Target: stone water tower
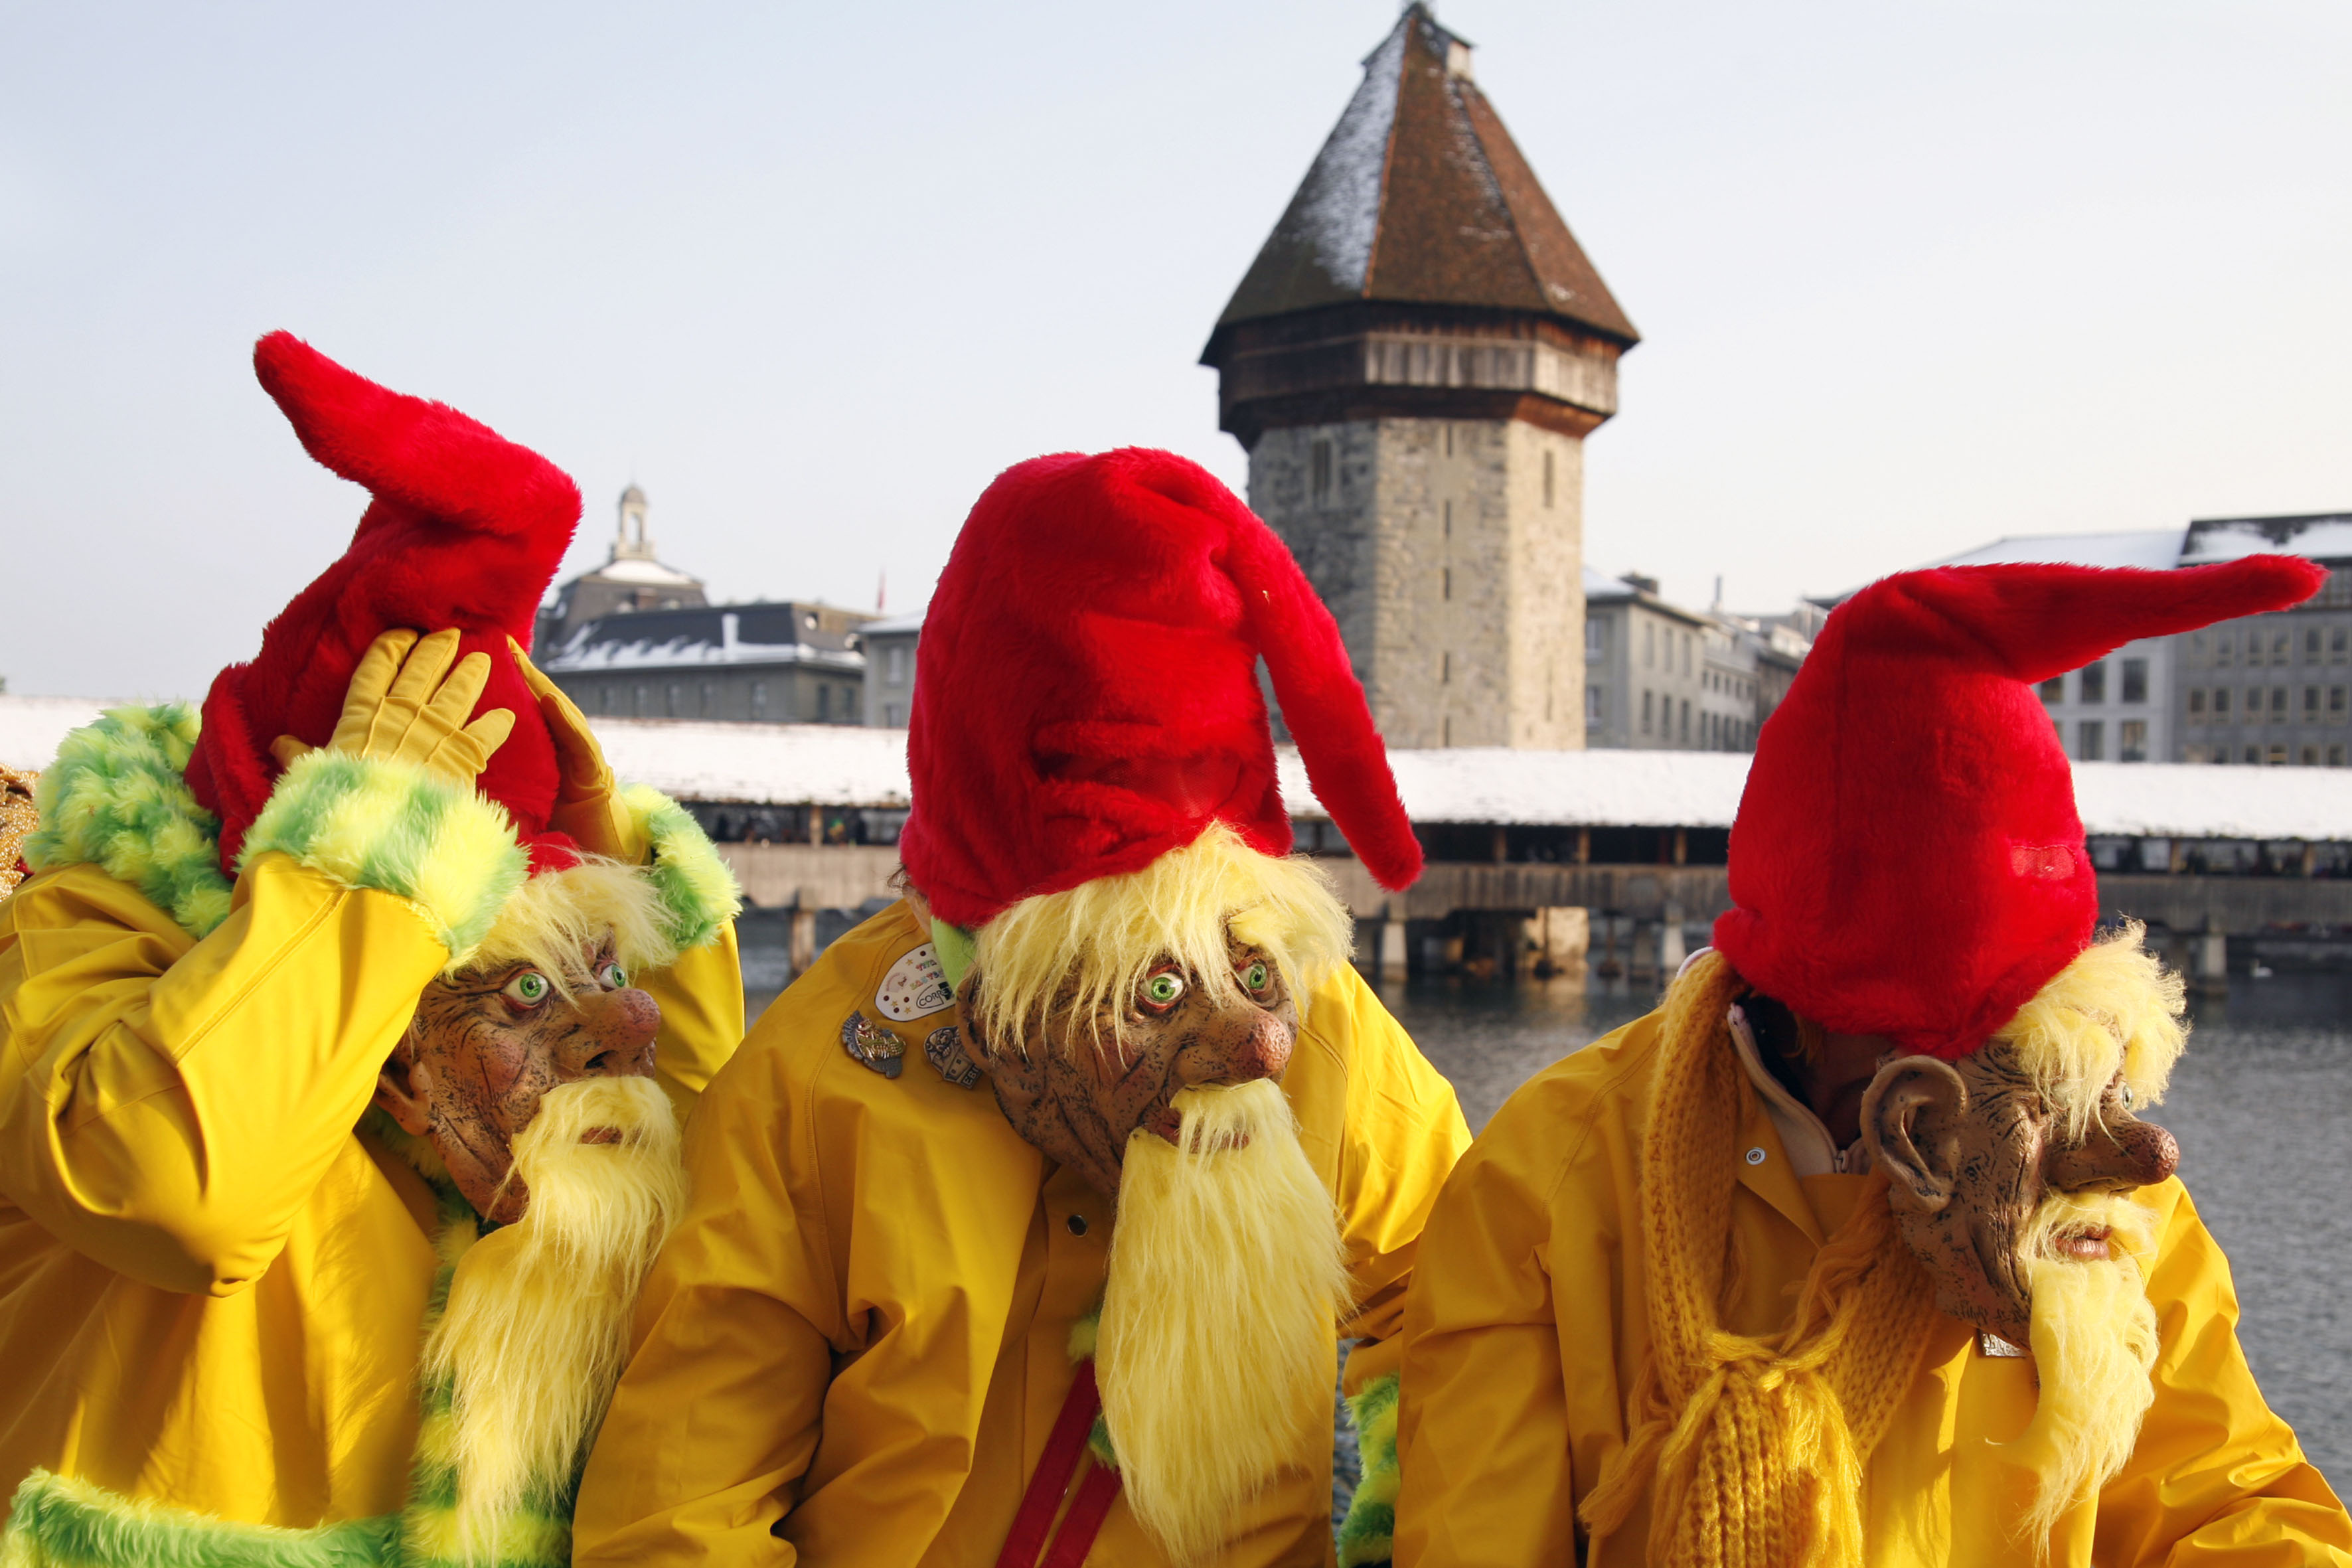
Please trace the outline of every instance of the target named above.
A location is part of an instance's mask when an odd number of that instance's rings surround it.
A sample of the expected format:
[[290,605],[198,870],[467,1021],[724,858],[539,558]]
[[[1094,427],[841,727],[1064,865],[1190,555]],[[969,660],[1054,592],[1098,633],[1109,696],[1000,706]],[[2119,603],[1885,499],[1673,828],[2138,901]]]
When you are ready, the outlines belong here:
[[1582,747],[1584,741],[1581,442],[1616,409],[1616,360],[1639,339],[1472,78],[1471,47],[1414,3],[1365,63],[1365,79],[1217,323],[1202,358],[1220,373],[1220,424],[1249,450],[1249,503],[1285,539],[1335,615],[1381,730],[1392,746]]

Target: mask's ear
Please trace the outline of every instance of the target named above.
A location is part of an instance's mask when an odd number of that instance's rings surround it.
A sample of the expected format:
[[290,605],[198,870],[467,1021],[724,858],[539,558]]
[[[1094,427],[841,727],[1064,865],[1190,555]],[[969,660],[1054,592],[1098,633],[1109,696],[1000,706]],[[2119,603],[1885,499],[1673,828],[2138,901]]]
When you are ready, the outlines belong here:
[[431,1123],[428,1103],[431,1081],[431,1069],[424,1064],[416,1049],[416,1026],[414,1019],[380,1071],[372,1103],[384,1110],[403,1131],[418,1137],[427,1136]]
[[1935,1058],[1916,1055],[1899,1058],[1881,1067],[1865,1092],[1861,1111],[1862,1134],[1874,1164],[1888,1173],[1890,1200],[1898,1210],[1935,1215],[1949,1205],[1956,1186],[1959,1152],[1959,1128],[1969,1100],[1965,1083],[1951,1066]]

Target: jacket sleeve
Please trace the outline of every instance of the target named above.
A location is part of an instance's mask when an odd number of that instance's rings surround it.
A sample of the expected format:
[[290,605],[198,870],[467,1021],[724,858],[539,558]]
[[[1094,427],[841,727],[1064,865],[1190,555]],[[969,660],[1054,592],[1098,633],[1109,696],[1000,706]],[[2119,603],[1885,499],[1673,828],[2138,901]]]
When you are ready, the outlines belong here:
[[730,922],[707,945],[687,951],[669,966],[637,980],[661,1008],[662,1023],[656,1048],[656,1075],[685,1121],[717,1071],[731,1058],[745,1032],[744,997],[735,928]]
[[573,1522],[574,1567],[720,1563],[731,1568],[786,1568],[799,1560],[795,1547],[770,1531],[796,1503],[817,1443],[834,1349],[817,1322],[839,1315],[818,1303],[835,1300],[821,1209],[796,1210],[777,1145],[785,1119],[770,1052],[741,1055],[710,1084],[689,1127],[686,1148],[692,1197],[686,1218],[666,1246],[637,1305],[633,1358],[617,1389],[582,1481]]
[[2174,1201],[2148,1279],[2148,1297],[2158,1311],[2160,1342],[2155,1378],[2157,1392],[2130,1462],[2100,1495],[2094,1557],[2099,1563],[2205,1568],[2229,1564],[2352,1564],[2352,1521],[2317,1470],[2305,1460],[2291,1428],[2264,1403],[2236,1336],[2238,1303],[2226,1258],[2198,1215],[2188,1194],[2174,1184]]
[[1444,1182],[1471,1140],[1454,1088],[1434,1069],[1357,973],[1348,967],[1318,992],[1314,1001],[1314,1026],[1349,1034],[1341,1054],[1349,1063],[1346,1124],[1337,1194],[1347,1259],[1357,1306],[1339,1331],[1360,1342],[1349,1357],[1347,1382],[1350,1394],[1395,1369],[1405,1300],[1426,1224]]
[[114,1271],[168,1290],[226,1295],[251,1283],[277,1255],[294,1219],[368,1104],[379,1069],[449,952],[405,898],[352,887],[275,852],[250,865],[227,920],[198,942],[138,892],[87,863],[64,867],[31,879],[0,911],[0,1192],[45,1230]]
[[[1617,1274],[1594,1231],[1556,1236],[1550,1191],[1563,1180],[1559,1149],[1570,1134],[1559,1105],[1525,1091],[1501,1110],[1454,1172],[1431,1216],[1405,1322],[1398,1446],[1402,1481],[1396,1513],[1396,1563],[1489,1567],[1576,1562],[1577,1449],[1614,1432],[1580,1432],[1569,1401],[1574,1385],[1611,1382],[1610,1282]],[[1589,1347],[1595,1366],[1564,1367],[1562,1344]]]

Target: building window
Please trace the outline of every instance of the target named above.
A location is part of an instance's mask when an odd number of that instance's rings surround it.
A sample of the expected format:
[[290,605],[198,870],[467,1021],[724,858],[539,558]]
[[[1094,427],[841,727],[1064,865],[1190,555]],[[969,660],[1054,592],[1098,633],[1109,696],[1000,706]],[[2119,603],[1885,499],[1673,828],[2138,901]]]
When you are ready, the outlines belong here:
[[1453,519],[1453,501],[1449,499],[1442,503],[1442,531],[1444,537],[1451,538]]
[[1450,684],[1451,654],[1449,650],[1441,653],[1441,684]]
[[2321,689],[2315,686],[2305,686],[2303,689],[2304,700],[2303,704],[2305,721],[2316,721],[2320,710]]
[[2145,703],[2147,700],[2147,679],[2148,666],[2147,658],[2126,658],[2121,663],[2121,701],[2126,704]]
[[886,703],[883,708],[883,722],[886,727],[896,728],[904,727],[905,721],[903,706],[896,703]]
[[1603,722],[1605,702],[1601,687],[1589,685],[1586,689],[1585,716],[1588,725],[1597,726]]
[[893,686],[905,685],[906,648],[903,645],[893,645],[888,647],[887,657],[887,683]]
[[2287,761],[2287,747],[2282,743],[2270,745],[2268,752],[2268,764],[2274,766],[2285,765]]
[[1680,703],[1680,738],[1683,743],[1688,744],[1691,739],[1691,711],[1689,700],[1685,699]]
[[2305,630],[2304,655],[2306,662],[2319,663],[2322,651],[2322,632],[2317,626]]
[[2228,667],[2231,662],[2234,637],[2231,632],[2224,630],[2215,634],[2214,651],[2214,663],[2221,667]]
[[2079,675],[2078,687],[2078,700],[2084,705],[2102,703],[2105,701],[2106,670],[2105,661],[2098,661],[2084,667]]
[[2231,712],[2231,689],[2226,688],[2213,689],[2211,695],[2213,719],[2216,723],[2227,722]]
[[2327,765],[2331,767],[2341,767],[2346,765],[2347,748],[2341,743],[2330,745],[2327,749]]
[[1451,567],[1441,568],[1441,595],[1443,600],[1451,601]]
[[2319,748],[2315,745],[2305,745],[2301,748],[2300,758],[2301,766],[2316,766],[2319,763]]
[[832,689],[828,684],[819,683],[817,687],[816,718],[819,722],[830,721],[830,703]]
[[1588,619],[1585,626],[1585,647],[1588,662],[1598,661],[1605,658],[1606,647],[1606,623],[1599,620]]
[[1686,632],[1682,635],[1682,672],[1685,675],[1692,673],[1693,637]]
[[1327,438],[1317,438],[1310,445],[1310,500],[1316,508],[1327,508],[1331,502],[1334,475],[1334,454],[1332,442]]
[[1653,713],[1654,693],[1645,689],[1643,693],[1641,725],[1642,733],[1645,735],[1652,733],[1653,728]]
[[2077,760],[2088,762],[2101,761],[2104,757],[2104,722],[2099,721],[2085,721],[2078,723]]
[[2242,762],[2249,765],[2259,765],[2262,760],[2262,750],[2259,746],[2251,744],[2244,747],[2242,755]]
[[1546,509],[1551,509],[1555,503],[1555,474],[1554,453],[1548,448],[1543,455],[1543,503]]
[[2332,721],[2339,723],[2344,721],[2347,715],[2347,689],[2341,685],[2329,688],[2328,698],[2328,710]]
[[2284,721],[2287,710],[2288,689],[2283,685],[2270,688],[2270,711],[2273,721]]
[[2201,723],[2206,710],[2206,690],[2200,688],[2192,688],[2187,693],[2187,713],[2191,723]]
[[2290,661],[2291,631],[2284,629],[2273,632],[2271,642],[2271,658],[2273,665],[2284,665]]
[[2134,720],[2120,722],[2118,728],[2118,761],[2125,763],[2143,763],[2147,761],[2147,721]]
[[2040,695],[2045,706],[2063,703],[2064,700],[2064,678],[2061,674],[2040,682]]
[[2347,626],[2337,626],[2330,634],[2330,662],[2338,663],[2346,662],[2347,656],[2347,646],[2352,644],[2352,635],[2348,635]]

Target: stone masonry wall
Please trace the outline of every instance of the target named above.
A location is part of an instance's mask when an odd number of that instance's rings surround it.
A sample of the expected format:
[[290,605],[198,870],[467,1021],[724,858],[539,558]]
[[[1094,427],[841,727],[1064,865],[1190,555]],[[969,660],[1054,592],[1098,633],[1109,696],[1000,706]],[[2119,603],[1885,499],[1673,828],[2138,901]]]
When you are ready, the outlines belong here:
[[[1381,731],[1395,747],[1480,746],[1580,748],[1582,737],[1581,443],[1519,422],[1389,418],[1267,430],[1251,457],[1249,502],[1284,539],[1333,612]],[[1552,469],[1548,504],[1544,468],[1549,453]]]

